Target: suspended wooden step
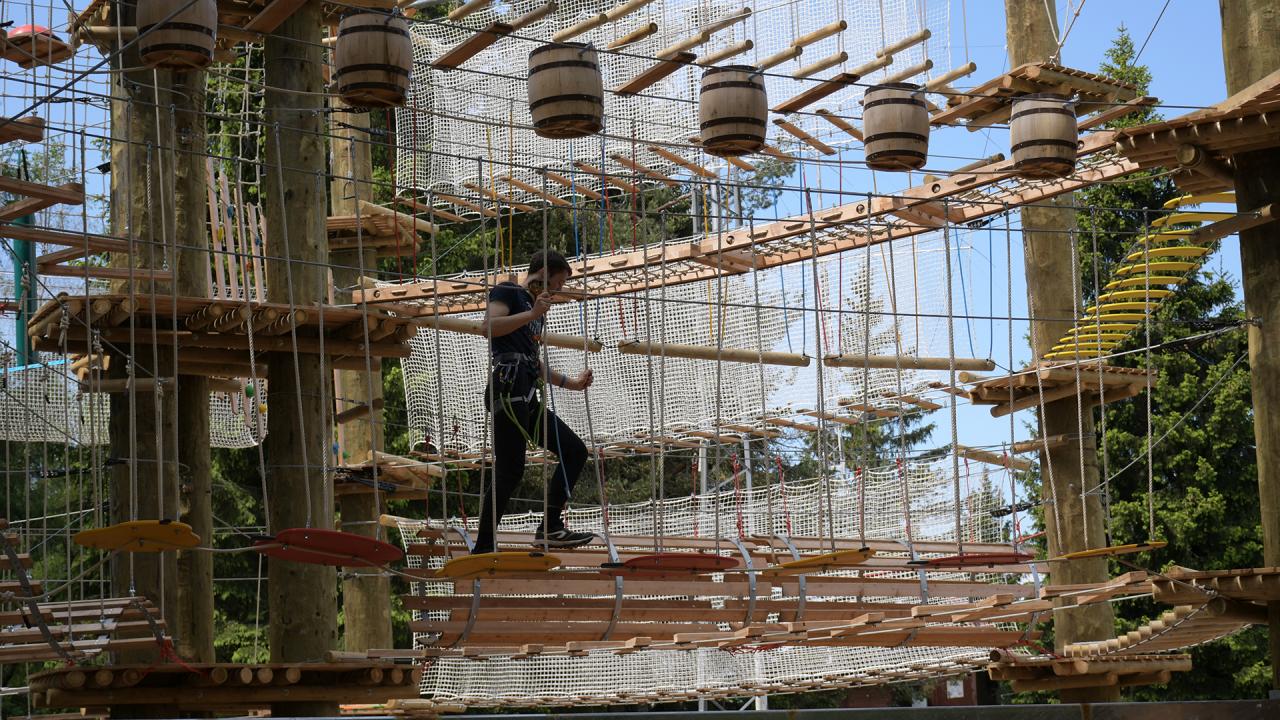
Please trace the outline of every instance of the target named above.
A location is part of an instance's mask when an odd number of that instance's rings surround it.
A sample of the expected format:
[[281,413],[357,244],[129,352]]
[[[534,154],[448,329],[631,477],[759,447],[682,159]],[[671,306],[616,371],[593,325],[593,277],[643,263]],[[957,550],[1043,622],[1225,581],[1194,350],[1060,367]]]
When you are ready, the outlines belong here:
[[800,93],[776,106],[772,109],[774,113],[788,114],[796,112],[845,88],[853,85],[861,78],[857,72],[843,72],[810,86]]
[[32,116],[21,118],[0,118],[0,143],[5,143],[17,141],[28,142],[40,142],[44,139],[45,127],[45,122],[43,118]]
[[380,567],[403,558],[403,552],[397,547],[367,536],[325,529],[305,528],[293,528],[280,531],[274,535],[257,539],[254,544],[259,553],[274,558],[295,562],[342,567]]
[[843,550],[799,559],[781,563],[763,569],[760,574],[767,577],[779,577],[801,575],[841,569],[856,568],[864,563],[876,553],[872,548],[860,548],[862,549]]
[[502,37],[511,34],[516,29],[510,24],[494,21],[447,52],[432,63],[433,67],[443,70],[450,70],[455,69],[498,41]]
[[696,60],[696,54],[689,52],[679,52],[669,58],[660,61],[614,91],[618,95],[622,96],[639,94],[653,85]]
[[950,568],[954,569],[992,567],[1008,565],[1017,565],[1030,563],[1035,560],[1035,555],[1028,553],[1011,550],[1007,552],[964,552],[952,555],[930,558],[912,563],[934,568]]
[[547,572],[559,566],[561,562],[557,556],[536,552],[493,552],[462,556],[452,559],[434,572],[436,578],[461,579],[531,573]]
[[[481,336],[485,335],[479,321],[469,320],[451,316],[438,315],[421,318],[417,321],[418,326],[424,329],[433,329]],[[575,335],[546,332],[541,337],[542,342],[549,346],[573,350],[586,350],[593,353],[600,352],[604,347],[599,341]]]
[[26,69],[39,65],[52,65],[60,63],[74,56],[75,49],[60,39],[50,30],[42,26],[29,24],[17,27],[7,32],[0,47],[0,57],[13,62]]
[[601,565],[601,574],[606,576],[637,577],[650,578],[685,577],[723,572],[738,567],[740,562],[733,558],[710,553],[686,552],[659,553],[637,556],[620,563],[606,563]]
[[1012,111],[1012,99],[1026,94],[1047,93],[1074,95],[1078,99],[1071,107],[1078,117],[1139,97],[1134,86],[1103,76],[1048,63],[1028,63],[1015,68],[960,95],[953,96],[949,99],[947,108],[933,116],[932,123],[936,125],[964,125],[972,131],[1008,122]]
[[1095,558],[1154,551],[1166,547],[1168,543],[1164,541],[1146,541],[1146,542],[1126,544],[1096,548],[1066,553],[1050,559],[1052,561],[1065,561]]
[[618,345],[618,351],[623,354],[678,358],[747,363],[755,363],[799,367],[808,367],[812,358],[799,354],[774,351],[760,351],[743,348],[721,348],[670,343],[648,342],[636,340],[621,340]]
[[1008,456],[980,449],[963,446],[957,446],[956,453],[960,456],[968,459],[1021,471],[1029,471],[1034,467],[1034,463],[1025,459]]
[[73,541],[81,546],[115,552],[157,552],[193,548],[200,544],[201,538],[193,532],[190,525],[172,520],[138,520],[124,522],[105,527],[80,531],[73,536]]

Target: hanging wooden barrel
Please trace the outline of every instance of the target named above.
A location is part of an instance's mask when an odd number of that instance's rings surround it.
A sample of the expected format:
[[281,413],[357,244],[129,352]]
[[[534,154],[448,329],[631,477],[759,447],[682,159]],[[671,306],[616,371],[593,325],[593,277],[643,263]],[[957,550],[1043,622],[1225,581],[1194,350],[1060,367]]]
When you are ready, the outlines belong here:
[[1011,153],[1015,168],[1020,176],[1031,179],[1061,178],[1071,174],[1075,167],[1078,142],[1078,124],[1074,109],[1066,97],[1053,94],[1031,94],[1014,99],[1011,117]]
[[[218,21],[216,0],[195,0],[188,5],[170,0],[137,0],[136,21],[139,33],[138,46],[142,61],[149,66],[176,69],[197,69],[206,67],[212,62]],[[185,5],[184,9],[169,17],[176,8]]]
[[756,152],[764,147],[769,109],[763,77],[752,67],[743,64],[709,68],[704,72],[701,83],[699,110],[702,147],[711,155],[723,157],[734,157]]
[[866,91],[863,102],[865,160],[868,167],[878,170],[897,171],[915,170],[924,166],[927,160],[929,131],[929,116],[920,86],[912,83],[888,83],[871,87]]
[[334,51],[334,77],[338,92],[343,102],[353,107],[390,107],[403,105],[407,97],[413,60],[412,44],[406,20],[401,15],[375,11],[355,11],[343,17],[339,24]]
[[529,107],[536,135],[552,139],[569,139],[583,137],[599,132],[603,126],[603,82],[596,51],[584,43],[557,43],[540,46],[531,52],[528,59],[528,93]]

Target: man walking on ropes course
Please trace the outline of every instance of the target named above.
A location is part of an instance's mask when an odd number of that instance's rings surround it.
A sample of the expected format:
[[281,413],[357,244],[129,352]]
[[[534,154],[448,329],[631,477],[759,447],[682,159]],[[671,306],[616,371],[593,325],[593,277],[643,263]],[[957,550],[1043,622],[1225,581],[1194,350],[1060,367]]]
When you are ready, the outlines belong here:
[[492,413],[494,470],[491,482],[484,487],[479,528],[473,554],[495,551],[495,530],[512,495],[523,479],[527,445],[540,446],[555,454],[560,460],[549,482],[544,519],[535,536],[535,547],[570,548],[587,544],[596,536],[566,529],[561,513],[589,456],[583,440],[547,407],[549,389],[539,389],[543,383],[576,391],[586,390],[594,381],[590,368],[573,378],[544,366],[540,354],[541,338],[552,294],[561,289],[573,271],[561,253],[548,250],[533,254],[523,285],[508,281],[491,288],[481,333],[490,338],[492,369],[485,400],[487,409]]

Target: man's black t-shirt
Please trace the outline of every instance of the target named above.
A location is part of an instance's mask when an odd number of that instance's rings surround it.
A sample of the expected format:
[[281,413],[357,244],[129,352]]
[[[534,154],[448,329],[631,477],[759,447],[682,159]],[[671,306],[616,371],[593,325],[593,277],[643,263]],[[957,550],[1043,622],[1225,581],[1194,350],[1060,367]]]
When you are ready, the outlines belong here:
[[[522,326],[509,334],[491,338],[491,351],[494,356],[510,353],[516,353],[537,359],[538,353],[537,346],[541,336],[545,320],[545,316]],[[507,280],[490,289],[489,302],[500,302],[508,308],[510,315],[526,312],[533,309],[533,296],[523,287]]]

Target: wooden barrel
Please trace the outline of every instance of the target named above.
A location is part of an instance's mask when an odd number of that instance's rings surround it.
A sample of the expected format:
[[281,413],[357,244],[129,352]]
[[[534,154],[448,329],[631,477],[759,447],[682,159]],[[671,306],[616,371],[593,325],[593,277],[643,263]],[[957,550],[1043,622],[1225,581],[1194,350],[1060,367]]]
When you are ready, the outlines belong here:
[[1078,124],[1074,109],[1066,97],[1053,94],[1031,94],[1014,99],[1010,123],[1011,151],[1014,166],[1020,176],[1031,179],[1061,178],[1070,175],[1075,166],[1078,142]]
[[708,154],[723,157],[741,156],[758,151],[764,146],[769,108],[763,78],[754,67],[745,64],[708,68],[702,76],[699,109],[702,146]]
[[[142,61],[149,66],[176,69],[197,69],[206,67],[212,62],[218,21],[216,0],[195,0],[188,5],[167,0],[137,0],[136,21],[139,33],[138,46]],[[184,9],[165,20],[176,8],[186,5]]]
[[389,107],[403,105],[407,96],[413,60],[412,45],[406,20],[401,15],[374,11],[355,11],[343,17],[339,24],[334,53],[334,77],[340,97],[347,104],[354,107]]
[[595,50],[584,43],[554,43],[541,46],[531,52],[528,59],[528,92],[529,108],[536,134],[544,138],[567,139],[583,137],[599,132],[603,126],[603,82]]
[[887,83],[869,88],[864,95],[864,144],[866,165],[872,169],[894,171],[916,170],[924,166],[927,160],[929,129],[928,111],[919,85],[908,83]]

